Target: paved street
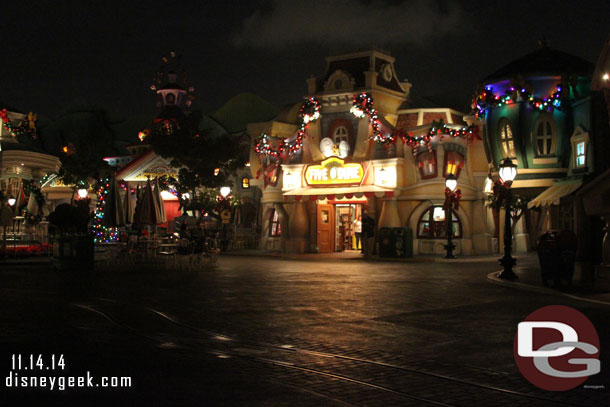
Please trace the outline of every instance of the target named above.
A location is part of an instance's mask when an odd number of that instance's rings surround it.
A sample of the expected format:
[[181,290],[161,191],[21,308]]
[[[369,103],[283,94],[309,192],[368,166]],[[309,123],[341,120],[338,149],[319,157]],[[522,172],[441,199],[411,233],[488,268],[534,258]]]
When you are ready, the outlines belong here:
[[[43,266],[0,266],[0,342],[4,378],[11,368],[11,354],[64,355],[66,372],[52,371],[49,376],[69,375],[132,376],[131,389],[83,388],[63,392],[1,387],[13,399],[108,405],[120,401],[120,405],[307,406],[522,406],[601,405],[608,400],[608,347],[610,343],[609,306],[553,295],[524,291],[491,283],[486,274],[498,269],[497,262],[447,263],[383,263],[341,258],[293,260],[221,256],[217,268],[196,272],[152,272],[145,270],[118,273],[103,270],[87,273],[56,273]],[[602,372],[584,383],[590,386],[603,385],[605,389],[578,388],[561,394],[538,390],[521,377],[514,363],[512,347],[517,324],[536,308],[552,304],[570,305],[587,315],[600,333]]]

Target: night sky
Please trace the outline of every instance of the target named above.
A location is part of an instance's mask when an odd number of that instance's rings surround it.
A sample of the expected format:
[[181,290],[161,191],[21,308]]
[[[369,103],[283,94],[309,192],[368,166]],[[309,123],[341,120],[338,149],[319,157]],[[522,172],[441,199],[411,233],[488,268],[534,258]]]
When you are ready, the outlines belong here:
[[462,100],[467,100],[479,80],[503,65],[537,48],[539,39],[544,36],[552,47],[595,62],[610,31],[610,1],[472,1],[468,0],[374,1],[343,0],[329,1],[226,1],[160,1],[136,2],[124,1],[36,2],[22,1],[4,2],[0,10],[0,45],[3,57],[0,66],[0,103],[25,112],[36,111],[40,116],[53,117],[74,106],[88,105],[107,109],[116,119],[133,115],[155,113],[155,98],[150,85],[164,55],[173,50],[183,55],[185,69],[196,89],[196,106],[210,113],[239,92],[252,92],[279,106],[299,101],[306,93],[305,79],[311,75],[321,76],[325,68],[325,56],[374,46],[389,50],[396,59],[396,70],[401,79],[408,78],[419,95],[429,96],[443,94]]

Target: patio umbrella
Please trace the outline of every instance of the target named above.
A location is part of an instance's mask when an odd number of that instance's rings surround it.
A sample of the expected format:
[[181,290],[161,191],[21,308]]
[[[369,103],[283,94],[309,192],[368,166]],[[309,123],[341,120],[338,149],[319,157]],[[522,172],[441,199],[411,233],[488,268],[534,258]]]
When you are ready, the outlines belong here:
[[32,191],[29,196],[29,198],[27,206],[27,212],[34,215],[38,215],[40,210],[36,197]]
[[167,218],[163,199],[161,195],[161,190],[159,186],[159,179],[157,178],[155,183],[154,194],[156,203],[158,207],[158,212],[159,216],[157,220],[159,224],[161,224],[167,222]]
[[134,223],[135,206],[132,200],[131,193],[129,186],[127,182],[125,182],[126,187],[126,191],[124,201],[125,224],[130,224]]
[[142,197],[136,208],[136,223],[141,226],[148,225],[155,225],[158,223],[157,218],[157,213],[158,209],[156,205],[152,187],[150,180],[149,178],[142,194]]
[[108,227],[117,227],[125,225],[125,219],[123,209],[123,205],[121,201],[117,182],[116,178],[113,177],[110,182],[110,188],[106,197],[103,210],[104,210],[104,216],[102,219],[101,224]]
[[27,202],[27,200],[23,189],[23,185],[21,181],[20,180],[18,190],[16,198],[16,202],[14,206],[15,210],[15,215],[19,217],[19,208]]

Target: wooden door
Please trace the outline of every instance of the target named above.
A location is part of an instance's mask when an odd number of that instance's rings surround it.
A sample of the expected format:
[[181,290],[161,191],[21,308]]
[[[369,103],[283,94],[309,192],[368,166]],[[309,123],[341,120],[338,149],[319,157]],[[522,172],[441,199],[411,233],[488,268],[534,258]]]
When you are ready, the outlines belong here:
[[319,249],[319,253],[330,253],[334,251],[334,209],[333,205],[317,204],[317,245]]

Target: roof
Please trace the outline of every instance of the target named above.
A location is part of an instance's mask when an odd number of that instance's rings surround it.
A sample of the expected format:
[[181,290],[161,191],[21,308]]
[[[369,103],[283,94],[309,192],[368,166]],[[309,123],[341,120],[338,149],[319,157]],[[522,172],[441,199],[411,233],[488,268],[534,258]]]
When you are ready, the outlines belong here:
[[509,79],[518,75],[526,76],[547,75],[578,74],[578,75],[589,76],[593,71],[594,65],[590,62],[581,58],[543,45],[541,48],[507,64],[485,78],[483,81],[488,82],[494,80]]
[[333,74],[338,70],[345,72],[354,79],[354,89],[360,89],[366,87],[366,76],[365,72],[380,72],[383,66],[388,65],[392,68],[392,77],[390,81],[386,81],[381,74],[377,78],[377,85],[403,94],[404,90],[395,74],[393,66],[394,62],[394,58],[387,52],[379,49],[372,49],[370,50],[327,57],[327,68],[325,74],[321,77],[317,79],[317,89],[323,89],[324,85]]
[[239,93],[231,98],[210,116],[215,120],[230,133],[236,133],[245,131],[248,123],[261,122],[266,122],[276,117],[279,111],[277,107],[264,99],[252,93]]

